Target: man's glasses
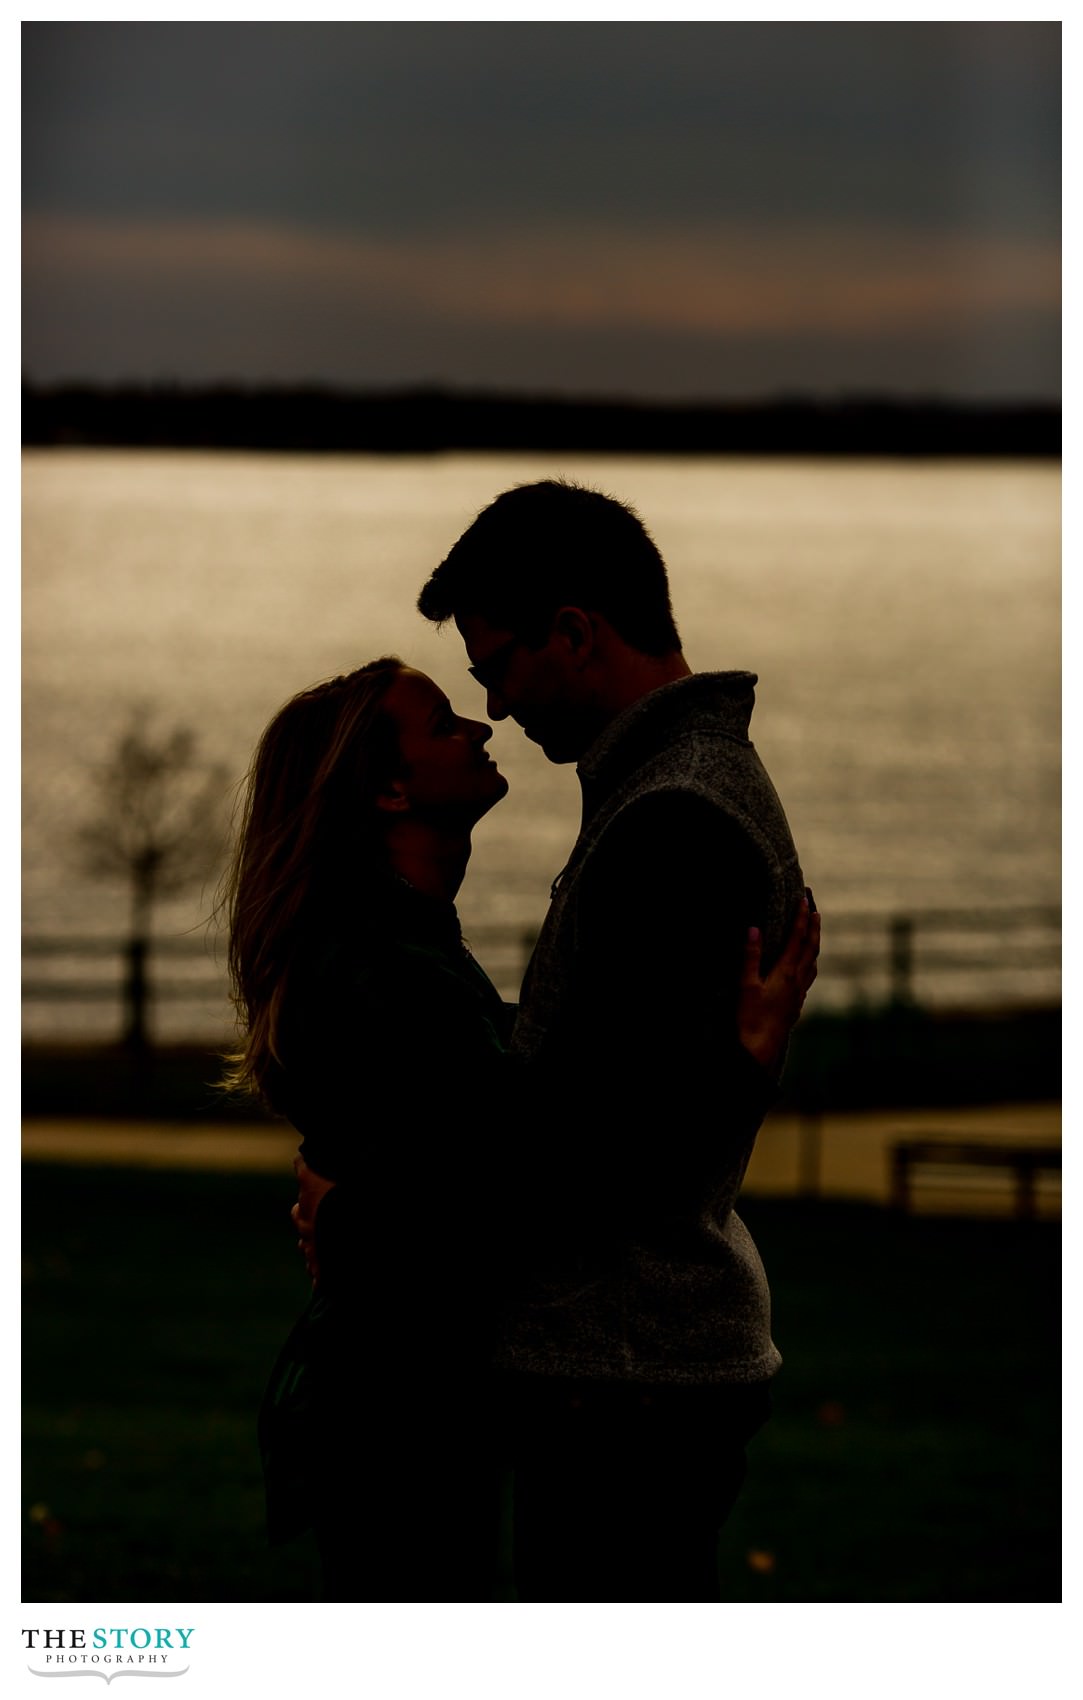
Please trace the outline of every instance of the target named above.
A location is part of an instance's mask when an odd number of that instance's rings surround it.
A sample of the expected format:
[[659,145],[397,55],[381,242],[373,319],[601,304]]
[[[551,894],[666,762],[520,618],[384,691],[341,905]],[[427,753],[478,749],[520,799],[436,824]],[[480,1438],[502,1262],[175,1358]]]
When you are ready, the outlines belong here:
[[513,652],[523,641],[519,636],[513,636],[495,649],[487,658],[469,667],[467,672],[486,690],[497,689],[505,674]]

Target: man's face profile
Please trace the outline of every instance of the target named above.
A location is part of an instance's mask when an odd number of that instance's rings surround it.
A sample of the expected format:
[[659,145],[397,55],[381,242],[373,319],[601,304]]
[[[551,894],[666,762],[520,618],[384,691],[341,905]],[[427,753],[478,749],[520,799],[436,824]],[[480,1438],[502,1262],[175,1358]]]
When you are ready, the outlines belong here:
[[576,676],[567,665],[553,629],[541,645],[533,645],[508,629],[492,625],[482,614],[457,614],[455,621],[469,656],[471,673],[486,691],[487,714],[491,720],[514,719],[529,740],[538,744],[551,762],[562,763],[576,760],[582,752],[585,738],[577,708]]

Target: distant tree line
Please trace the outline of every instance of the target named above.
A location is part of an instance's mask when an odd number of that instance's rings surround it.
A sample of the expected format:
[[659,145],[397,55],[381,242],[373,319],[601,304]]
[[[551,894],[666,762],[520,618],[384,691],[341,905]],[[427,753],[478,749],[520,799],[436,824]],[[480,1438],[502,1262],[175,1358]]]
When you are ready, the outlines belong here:
[[73,383],[53,386],[24,384],[22,442],[27,447],[72,446],[157,447],[313,452],[416,453],[456,450],[759,455],[988,456],[1059,457],[1061,450],[1061,411],[1057,403],[959,403],[934,399],[910,401],[883,396],[781,397],[760,402],[669,403],[427,388],[353,391],[331,387],[150,384],[106,386]]

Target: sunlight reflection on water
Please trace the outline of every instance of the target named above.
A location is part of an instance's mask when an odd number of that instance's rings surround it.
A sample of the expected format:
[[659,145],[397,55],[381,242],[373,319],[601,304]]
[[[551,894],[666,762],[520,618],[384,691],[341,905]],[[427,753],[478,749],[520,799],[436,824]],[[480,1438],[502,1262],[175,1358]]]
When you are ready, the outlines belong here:
[[[126,913],[123,891],[85,881],[71,834],[88,805],[88,770],[105,756],[134,701],[195,728],[206,751],[240,776],[266,719],[297,688],[391,650],[433,674],[463,709],[484,712],[454,632],[436,633],[413,608],[420,584],[480,507],[509,484],[563,473],[633,502],[666,556],[686,653],[694,668],[745,667],[760,675],[753,735],[786,806],[808,878],[825,913],[1059,902],[1059,469],[1049,464],[839,462],[538,456],[326,457],[61,451],[24,454],[24,929],[29,933],[119,933]],[[481,826],[459,910],[481,943],[489,924],[536,927],[578,824],[578,789],[572,768],[555,768],[508,723],[496,728],[491,749],[512,784],[508,801]],[[161,905],[162,932],[197,926],[208,904],[195,895]],[[60,1018],[45,1005],[34,1024]],[[822,987],[831,994],[827,946]]]

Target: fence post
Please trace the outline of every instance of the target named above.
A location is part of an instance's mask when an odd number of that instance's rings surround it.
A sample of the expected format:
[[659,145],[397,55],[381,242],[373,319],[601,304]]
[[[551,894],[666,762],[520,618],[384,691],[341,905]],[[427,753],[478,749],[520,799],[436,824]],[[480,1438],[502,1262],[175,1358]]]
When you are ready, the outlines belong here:
[[148,1048],[148,1030],[147,1015],[149,999],[149,986],[147,968],[148,942],[145,938],[133,937],[125,945],[126,971],[123,993],[124,1001],[124,1022],[123,1045],[133,1054],[142,1055]]
[[818,1198],[820,1191],[823,1122],[820,1110],[804,1108],[801,1113],[799,1125],[798,1178],[797,1190],[801,1197],[810,1199]]
[[889,973],[890,989],[889,1000],[892,1006],[910,1006],[913,1002],[913,956],[914,924],[912,918],[905,916],[892,916],[889,923]]

